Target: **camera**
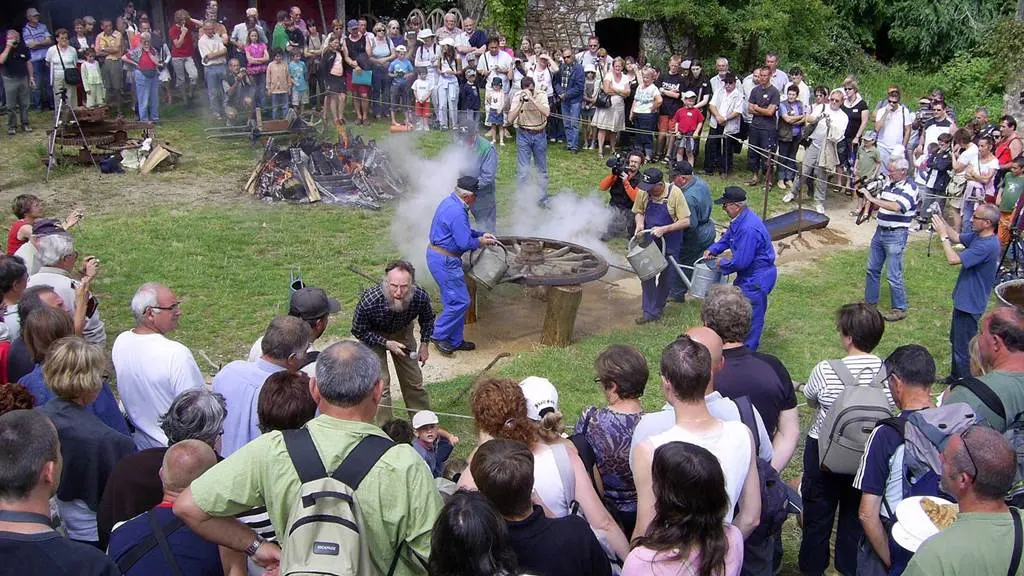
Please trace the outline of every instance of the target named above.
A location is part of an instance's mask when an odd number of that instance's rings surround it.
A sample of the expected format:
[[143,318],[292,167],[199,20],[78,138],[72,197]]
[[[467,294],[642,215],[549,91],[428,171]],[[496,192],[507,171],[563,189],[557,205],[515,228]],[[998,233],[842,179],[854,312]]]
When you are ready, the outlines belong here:
[[606,166],[611,169],[614,174],[620,174],[626,166],[626,157],[620,152],[618,152],[606,160]]

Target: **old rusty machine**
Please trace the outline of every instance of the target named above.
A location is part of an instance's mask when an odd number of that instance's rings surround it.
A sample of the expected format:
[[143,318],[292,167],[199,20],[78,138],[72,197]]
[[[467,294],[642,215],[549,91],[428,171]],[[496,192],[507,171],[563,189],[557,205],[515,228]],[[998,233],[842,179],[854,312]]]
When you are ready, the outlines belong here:
[[[96,163],[94,148],[110,153],[139,146],[143,140],[155,135],[155,124],[148,122],[134,122],[121,117],[112,120],[108,119],[109,108],[104,105],[91,108],[68,109],[68,116],[57,120],[53,129],[46,133],[49,146],[47,163],[49,169],[55,164],[68,161],[84,164]],[[78,148],[77,154],[73,156],[64,153],[64,148]]]

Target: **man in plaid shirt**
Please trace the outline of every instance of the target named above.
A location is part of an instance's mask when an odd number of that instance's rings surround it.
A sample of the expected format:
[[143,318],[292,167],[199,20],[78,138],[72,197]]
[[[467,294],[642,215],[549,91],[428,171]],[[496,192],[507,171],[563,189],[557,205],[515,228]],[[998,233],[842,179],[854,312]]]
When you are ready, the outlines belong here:
[[[384,381],[384,389],[377,415],[377,423],[384,423],[393,417],[387,356],[390,352],[406,407],[414,412],[429,409],[429,395],[423,384],[421,367],[429,357],[429,343],[434,327],[435,316],[428,293],[415,283],[415,270],[411,264],[401,259],[386,265],[384,281],[364,291],[353,315],[351,333],[360,341],[372,349],[380,359]],[[421,341],[417,349],[412,322],[418,317]]]

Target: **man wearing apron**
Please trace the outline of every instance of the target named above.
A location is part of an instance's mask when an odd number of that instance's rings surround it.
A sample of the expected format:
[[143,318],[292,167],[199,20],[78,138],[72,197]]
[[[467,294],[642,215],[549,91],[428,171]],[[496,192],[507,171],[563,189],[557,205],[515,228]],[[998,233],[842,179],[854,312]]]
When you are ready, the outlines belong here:
[[[636,228],[636,235],[642,242],[647,235],[666,255],[675,255],[679,253],[683,234],[682,230],[690,225],[690,209],[680,189],[674,185],[666,189],[662,172],[656,168],[650,168],[643,173],[638,186],[638,190],[632,210],[635,216]],[[642,282],[642,301],[643,315],[635,320],[638,325],[658,320],[664,309],[675,272],[670,265],[656,277]]]
[[471,228],[469,220],[469,207],[474,202],[478,188],[477,178],[469,176],[459,177],[456,189],[439,204],[434,215],[429,234],[429,246],[426,253],[427,265],[440,290],[440,298],[443,310],[436,320],[431,338],[440,352],[445,355],[450,355],[459,350],[469,351],[475,349],[475,344],[463,340],[464,317],[470,306],[470,299],[464,276],[461,257],[463,253],[497,243],[496,237],[489,233],[482,233]]
[[722,197],[714,201],[721,206],[732,220],[723,236],[704,253],[705,257],[717,256],[727,249],[731,250],[731,258],[717,260],[722,275],[737,274],[734,283],[751,302],[753,310],[751,327],[744,344],[752,351],[757,351],[764,324],[768,295],[775,286],[777,275],[775,263],[775,254],[770,235],[761,219],[746,206],[746,192],[740,187],[727,186]]

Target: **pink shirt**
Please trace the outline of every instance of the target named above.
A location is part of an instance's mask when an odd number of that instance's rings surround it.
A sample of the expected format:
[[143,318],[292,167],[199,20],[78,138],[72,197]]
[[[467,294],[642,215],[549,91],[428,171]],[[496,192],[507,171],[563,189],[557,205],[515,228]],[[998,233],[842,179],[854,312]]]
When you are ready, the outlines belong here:
[[[664,559],[671,555],[665,552],[657,552],[644,547],[637,547],[630,552],[623,566],[621,576],[671,576],[699,574],[699,551],[694,551],[685,559]],[[743,557],[743,538],[739,529],[732,525],[726,525],[726,532],[728,547],[726,558],[724,576],[738,576],[742,565]]]

